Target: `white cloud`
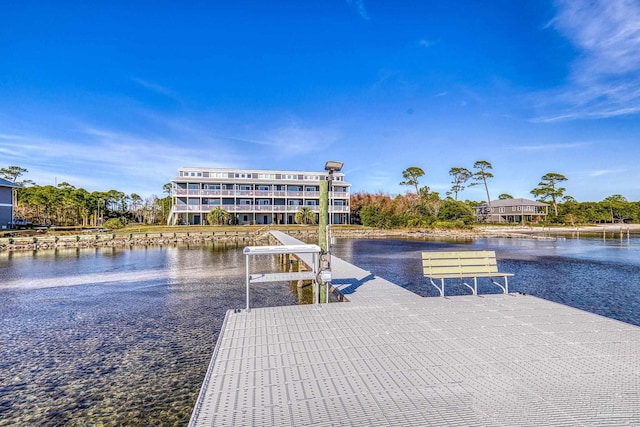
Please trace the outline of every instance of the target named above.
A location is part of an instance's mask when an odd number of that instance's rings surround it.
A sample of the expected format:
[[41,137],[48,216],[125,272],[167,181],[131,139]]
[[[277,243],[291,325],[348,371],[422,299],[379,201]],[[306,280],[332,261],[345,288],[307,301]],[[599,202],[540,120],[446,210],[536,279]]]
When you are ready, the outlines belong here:
[[572,149],[584,147],[590,145],[590,143],[582,142],[577,142],[575,143],[565,143],[551,144],[529,145],[522,145],[514,146],[515,150],[530,151],[551,151],[565,149]]
[[0,134],[0,152],[6,165],[13,164],[29,169],[27,178],[39,185],[53,185],[65,181],[89,191],[105,191],[112,188],[129,194],[134,192],[144,196],[162,193],[162,185],[174,177],[179,167],[208,167],[291,168],[291,159],[296,159],[295,171],[314,165],[320,153],[325,153],[339,139],[339,132],[331,127],[310,127],[291,119],[269,129],[255,129],[249,124],[244,128],[219,130],[209,118],[189,119],[147,115],[148,127],[143,134],[121,130],[91,123],[75,121],[75,128],[63,136],[44,135],[32,130],[22,130]]
[[567,85],[555,93],[544,95],[551,98],[551,107],[556,111],[550,115],[536,119],[536,121],[547,122],[585,118],[602,118],[640,113],[640,3],[633,0],[559,0],[557,3],[558,13],[547,27],[555,29],[573,44],[580,54],[572,65]]
[[421,39],[419,42],[419,45],[426,48],[433,47],[431,46],[435,45],[435,42],[430,41],[425,39]]
[[173,98],[176,98],[176,94],[170,89],[166,87],[143,79],[132,77],[131,80],[141,86],[155,93]]
[[624,172],[623,170],[602,169],[598,170],[594,170],[587,173],[588,176],[593,177],[598,177],[607,175],[618,174]]
[[298,157],[311,153],[323,151],[330,147],[338,138],[338,133],[330,129],[321,128],[305,127],[294,124],[280,127],[266,133],[265,138],[268,144],[273,146],[274,155],[287,158]]
[[240,161],[233,151],[227,148],[227,143],[223,141],[218,143],[213,139],[194,141],[187,134],[187,139],[165,139],[134,135],[93,126],[83,126],[74,139],[54,138],[29,133],[13,138],[0,138],[0,152],[12,153],[6,157],[11,163],[26,167],[29,171],[27,178],[39,185],[53,185],[57,182],[66,181],[75,186],[85,188],[89,191],[101,191],[113,188],[129,193],[134,192],[144,195],[161,193],[163,184],[169,181],[176,173],[179,167],[191,165],[205,165],[211,167],[221,167],[236,164]]
[[361,18],[369,22],[370,18],[364,5],[364,0],[347,0],[348,5],[356,10]]

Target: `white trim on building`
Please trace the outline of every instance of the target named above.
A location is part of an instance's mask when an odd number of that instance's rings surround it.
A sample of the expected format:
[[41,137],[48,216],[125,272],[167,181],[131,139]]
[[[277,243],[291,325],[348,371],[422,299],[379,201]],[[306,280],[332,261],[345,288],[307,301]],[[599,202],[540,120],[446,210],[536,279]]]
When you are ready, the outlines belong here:
[[[308,172],[273,170],[182,167],[178,171],[178,176],[171,180],[172,209],[168,217],[168,224],[206,224],[206,214],[218,206],[231,214],[235,224],[294,224],[295,213],[304,205],[319,215],[320,195],[320,181],[329,179],[328,172]],[[330,218],[332,224],[348,224],[350,220],[350,184],[344,181],[344,173],[334,172],[330,195]]]

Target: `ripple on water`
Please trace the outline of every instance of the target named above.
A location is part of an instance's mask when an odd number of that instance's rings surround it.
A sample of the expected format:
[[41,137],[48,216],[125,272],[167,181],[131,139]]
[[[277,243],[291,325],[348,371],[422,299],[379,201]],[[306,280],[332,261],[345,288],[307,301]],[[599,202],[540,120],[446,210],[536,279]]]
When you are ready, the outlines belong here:
[[[106,256],[95,250],[74,257],[74,262],[58,258],[61,264],[51,263],[49,257],[18,258],[23,283],[13,282],[12,286],[0,286],[0,349],[0,425],[77,426],[95,425],[116,426],[182,426],[187,424],[208,365],[226,310],[244,306],[244,258],[240,249],[213,250],[211,245],[189,248],[121,249]],[[296,299],[288,285],[274,284],[257,288],[252,297],[254,306],[296,304]],[[43,270],[47,270],[62,286],[32,286],[47,279]],[[0,274],[15,275],[10,260],[5,259]],[[94,283],[86,283],[88,275],[83,273],[85,266],[95,278]],[[113,271],[125,264],[121,272],[123,280],[119,281]],[[272,261],[266,260],[259,268],[274,268]],[[110,273],[101,278],[100,266]],[[81,280],[72,278],[77,272]]]

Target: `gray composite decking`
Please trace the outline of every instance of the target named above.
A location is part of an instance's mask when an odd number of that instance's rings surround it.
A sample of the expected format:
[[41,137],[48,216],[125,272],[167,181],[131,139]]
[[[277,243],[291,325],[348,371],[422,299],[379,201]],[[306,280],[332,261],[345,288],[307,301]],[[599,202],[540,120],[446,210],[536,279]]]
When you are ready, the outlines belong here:
[[[640,328],[535,297],[516,294],[424,298],[334,257],[332,263],[334,282],[350,302],[254,309],[250,311],[228,312],[190,424],[194,426],[350,426],[587,425],[640,425]],[[292,242],[275,234],[285,245]]]

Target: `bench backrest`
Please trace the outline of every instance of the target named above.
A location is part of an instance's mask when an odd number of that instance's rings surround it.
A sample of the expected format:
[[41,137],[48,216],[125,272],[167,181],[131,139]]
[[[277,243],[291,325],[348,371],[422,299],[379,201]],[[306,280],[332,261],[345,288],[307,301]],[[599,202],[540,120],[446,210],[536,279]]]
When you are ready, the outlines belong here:
[[461,251],[459,252],[422,252],[423,272],[424,276],[441,278],[444,277],[473,277],[498,273],[498,269],[495,252],[493,251]]

